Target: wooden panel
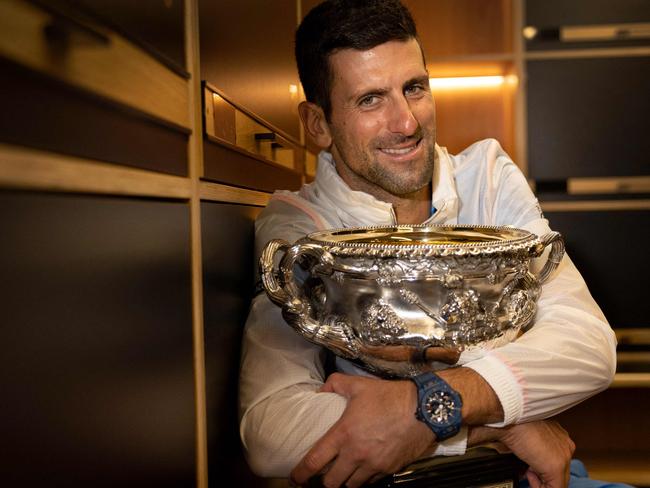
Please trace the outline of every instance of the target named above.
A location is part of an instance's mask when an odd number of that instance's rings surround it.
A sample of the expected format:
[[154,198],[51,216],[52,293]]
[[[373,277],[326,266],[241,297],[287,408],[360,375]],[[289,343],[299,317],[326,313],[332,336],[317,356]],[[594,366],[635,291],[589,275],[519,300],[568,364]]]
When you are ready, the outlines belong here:
[[456,153],[467,147],[478,140],[490,137],[498,140],[507,153],[514,157],[515,153],[513,112],[512,107],[514,103],[515,87],[508,84],[502,86],[473,88],[432,90],[436,103],[437,125],[437,142],[442,146],[446,146],[451,153]]
[[549,220],[551,228],[562,233],[566,243],[567,251],[585,279],[593,296],[612,325],[617,328],[628,327],[650,327],[650,303],[647,298],[647,289],[646,278],[650,273],[650,262],[645,258],[647,243],[650,239],[650,210],[635,210],[567,212],[552,212],[545,210],[545,215]]
[[22,147],[0,144],[0,187],[88,193],[97,193],[117,195],[127,195],[170,198],[191,198],[190,180],[185,178],[136,169],[126,168],[90,160],[81,159],[28,149]]
[[145,49],[179,72],[185,71],[186,62],[184,36],[184,1],[139,0],[135,2],[128,0],[71,0],[77,5],[81,5],[103,20],[108,25],[115,30]]
[[[541,28],[558,28],[564,26],[571,26],[609,24],[622,24],[646,22],[650,22],[650,3],[645,0],[618,0],[614,3],[610,0],[526,0],[525,11],[526,15],[525,24]],[[596,41],[570,42],[538,37],[532,41],[526,42],[526,48],[531,51],[542,50],[554,50],[609,47],[614,46],[636,46],[649,44],[649,39],[639,40],[621,38],[610,41]]]
[[36,487],[195,486],[195,429],[189,239],[189,210],[186,204],[138,199],[0,192],[2,294],[0,300],[2,313],[0,369],[0,428],[5,446],[0,463],[3,485]]
[[546,26],[571,25],[600,24],[650,21],[650,6],[646,0],[618,0],[614,3],[609,0],[572,0],[568,2],[564,0],[525,0],[526,23],[532,25]]
[[0,141],[86,158],[126,165],[178,175],[187,175],[187,132],[155,121],[137,112],[129,110],[88,93],[40,75],[13,63],[0,59],[0,103],[2,110],[0,121]]
[[512,53],[511,0],[404,0],[404,4],[409,8],[414,18],[425,54],[428,60],[438,57],[470,55],[489,53]]
[[539,180],[558,180],[573,177],[586,177],[647,175],[649,166],[650,140],[647,136],[647,115],[650,111],[650,98],[647,93],[650,82],[650,57],[630,57],[623,58],[579,59],[527,61],[528,149],[530,177]]
[[575,457],[585,462],[592,479],[604,479],[610,482],[623,482],[638,486],[650,486],[650,470],[648,462],[650,458],[650,449],[647,442],[650,437],[650,424],[647,420],[647,407],[650,403],[650,388],[616,388],[607,390],[561,414],[556,418],[570,434],[576,445]]
[[[184,78],[171,71],[153,58],[118,35],[93,24],[92,28],[105,42],[98,41],[94,35],[85,35],[79,39],[75,39],[75,34],[69,34],[70,39],[48,40],[45,30],[53,21],[53,17],[44,11],[22,0],[4,0],[0,5],[0,54],[30,68],[47,74],[73,85],[95,93],[128,106],[131,106],[171,123],[189,128],[188,83]],[[72,32],[79,33],[79,28],[75,27]]]
[[257,206],[266,206],[271,197],[270,193],[266,193],[219,184],[202,181],[199,187],[200,199],[208,201],[234,203]]
[[229,486],[265,486],[264,482],[255,478],[249,471],[244,458],[239,437],[237,405],[238,377],[242,333],[254,287],[254,220],[259,211],[259,207],[210,203],[203,203],[201,207],[204,291],[204,323],[207,401],[208,437],[208,465],[210,486],[218,487]]
[[269,162],[260,157],[259,159],[235,146],[222,142],[215,142],[205,138],[204,143],[204,178],[211,181],[264,191],[271,192],[277,189],[286,189],[297,190],[302,182],[302,177],[299,173]]
[[200,12],[201,77],[220,89],[234,101],[242,105],[295,138],[300,139],[299,121],[297,113],[298,93],[291,92],[290,85],[298,87],[299,83],[293,54],[294,36],[297,22],[296,0],[275,0],[271,2],[260,2],[256,0],[224,0],[217,2],[210,0],[200,0]]
[[304,18],[307,13],[313,8],[322,2],[320,1],[322,0],[300,0],[301,16],[301,18]]
[[236,146],[244,152],[296,171],[302,174],[304,154],[300,142],[245,108],[229,100],[217,89],[206,82],[203,93],[205,132],[213,141],[221,141],[230,146]]

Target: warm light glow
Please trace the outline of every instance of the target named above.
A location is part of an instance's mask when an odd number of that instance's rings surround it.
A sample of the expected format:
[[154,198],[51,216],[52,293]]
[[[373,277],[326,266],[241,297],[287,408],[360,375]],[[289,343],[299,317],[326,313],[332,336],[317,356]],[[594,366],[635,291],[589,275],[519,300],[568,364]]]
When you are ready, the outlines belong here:
[[289,90],[290,94],[295,95],[298,93],[298,86],[294,84],[290,84],[289,86]]
[[523,28],[522,33],[524,38],[528,40],[532,40],[536,37],[538,33],[538,29],[536,27],[532,26],[527,26]]
[[469,88],[492,87],[497,87],[506,84],[513,85],[517,83],[517,77],[514,75],[501,76],[503,75],[498,75],[494,76],[477,76],[457,77],[435,78],[430,78],[429,81],[431,89],[458,89]]

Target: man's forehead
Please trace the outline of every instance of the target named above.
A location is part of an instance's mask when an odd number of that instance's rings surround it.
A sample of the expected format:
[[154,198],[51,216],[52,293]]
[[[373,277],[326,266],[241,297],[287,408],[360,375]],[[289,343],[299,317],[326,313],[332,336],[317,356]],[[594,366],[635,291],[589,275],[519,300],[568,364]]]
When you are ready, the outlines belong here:
[[405,82],[410,79],[428,75],[419,43],[415,38],[404,41],[390,41],[365,50],[350,49],[342,49],[332,53],[329,57],[332,79],[336,83],[341,81],[344,85],[351,82],[355,86],[399,80]]
[[393,51],[398,50],[402,52],[409,51],[421,58],[424,65],[424,59],[421,47],[418,40],[413,38],[402,40],[391,40],[371,47],[367,49],[345,48],[340,48],[331,52],[328,57],[328,60],[346,58],[355,58],[359,61],[370,62],[375,60],[379,60],[387,56]]

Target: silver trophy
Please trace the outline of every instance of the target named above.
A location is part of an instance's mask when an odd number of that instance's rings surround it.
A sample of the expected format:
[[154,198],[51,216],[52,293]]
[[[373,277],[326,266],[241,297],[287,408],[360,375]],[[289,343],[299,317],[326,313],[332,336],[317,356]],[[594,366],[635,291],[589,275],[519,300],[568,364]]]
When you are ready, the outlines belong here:
[[[462,352],[477,348],[493,348],[513,340],[534,318],[541,287],[561,261],[565,249],[560,233],[552,232],[540,237],[526,231],[509,227],[399,225],[384,227],[365,227],[313,232],[293,245],[278,239],[270,241],[264,249],[260,261],[261,278],[269,298],[281,308],[286,322],[311,342],[324,346],[340,356],[354,361],[368,370],[386,376],[407,377],[457,364]],[[530,270],[531,259],[540,256],[549,244],[550,251],[542,269],[537,274]],[[277,253],[283,253],[277,266]]]

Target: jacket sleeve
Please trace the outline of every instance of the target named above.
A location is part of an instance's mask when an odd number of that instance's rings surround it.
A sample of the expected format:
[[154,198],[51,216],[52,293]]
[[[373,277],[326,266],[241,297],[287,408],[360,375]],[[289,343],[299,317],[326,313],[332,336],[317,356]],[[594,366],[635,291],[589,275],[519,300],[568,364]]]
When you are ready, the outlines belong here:
[[[283,319],[280,308],[271,302],[263,291],[253,300],[244,331],[239,389],[240,421],[240,434],[249,464],[256,474],[266,477],[285,477],[310,448],[340,416],[346,406],[345,398],[335,394],[316,392],[324,382],[324,352],[321,347],[311,344],[291,328]],[[263,248],[269,240],[276,238],[283,239],[291,243],[316,229],[309,216],[286,203],[273,199],[256,221],[256,259],[260,256]]]
[[[538,309],[534,325],[514,342],[488,352],[481,358],[464,364],[483,376],[494,389],[502,404],[504,412],[503,422],[494,426],[500,426],[550,417],[607,388],[613,379],[616,367],[615,336],[602,312],[592,297],[582,277],[566,254],[557,270],[543,286],[537,305]],[[541,235],[550,231],[548,222],[543,216],[537,201],[520,170],[501,152],[488,184],[495,185],[493,214],[497,225],[513,225]],[[546,256],[542,256],[533,265],[533,269],[539,269]]]
[[253,302],[245,330],[240,378],[240,433],[250,467],[256,474],[266,477],[285,477],[310,448],[339,418],[346,406],[345,398],[333,393],[317,393],[324,380],[322,348],[309,343],[285,323],[278,308],[264,295],[258,295]]

